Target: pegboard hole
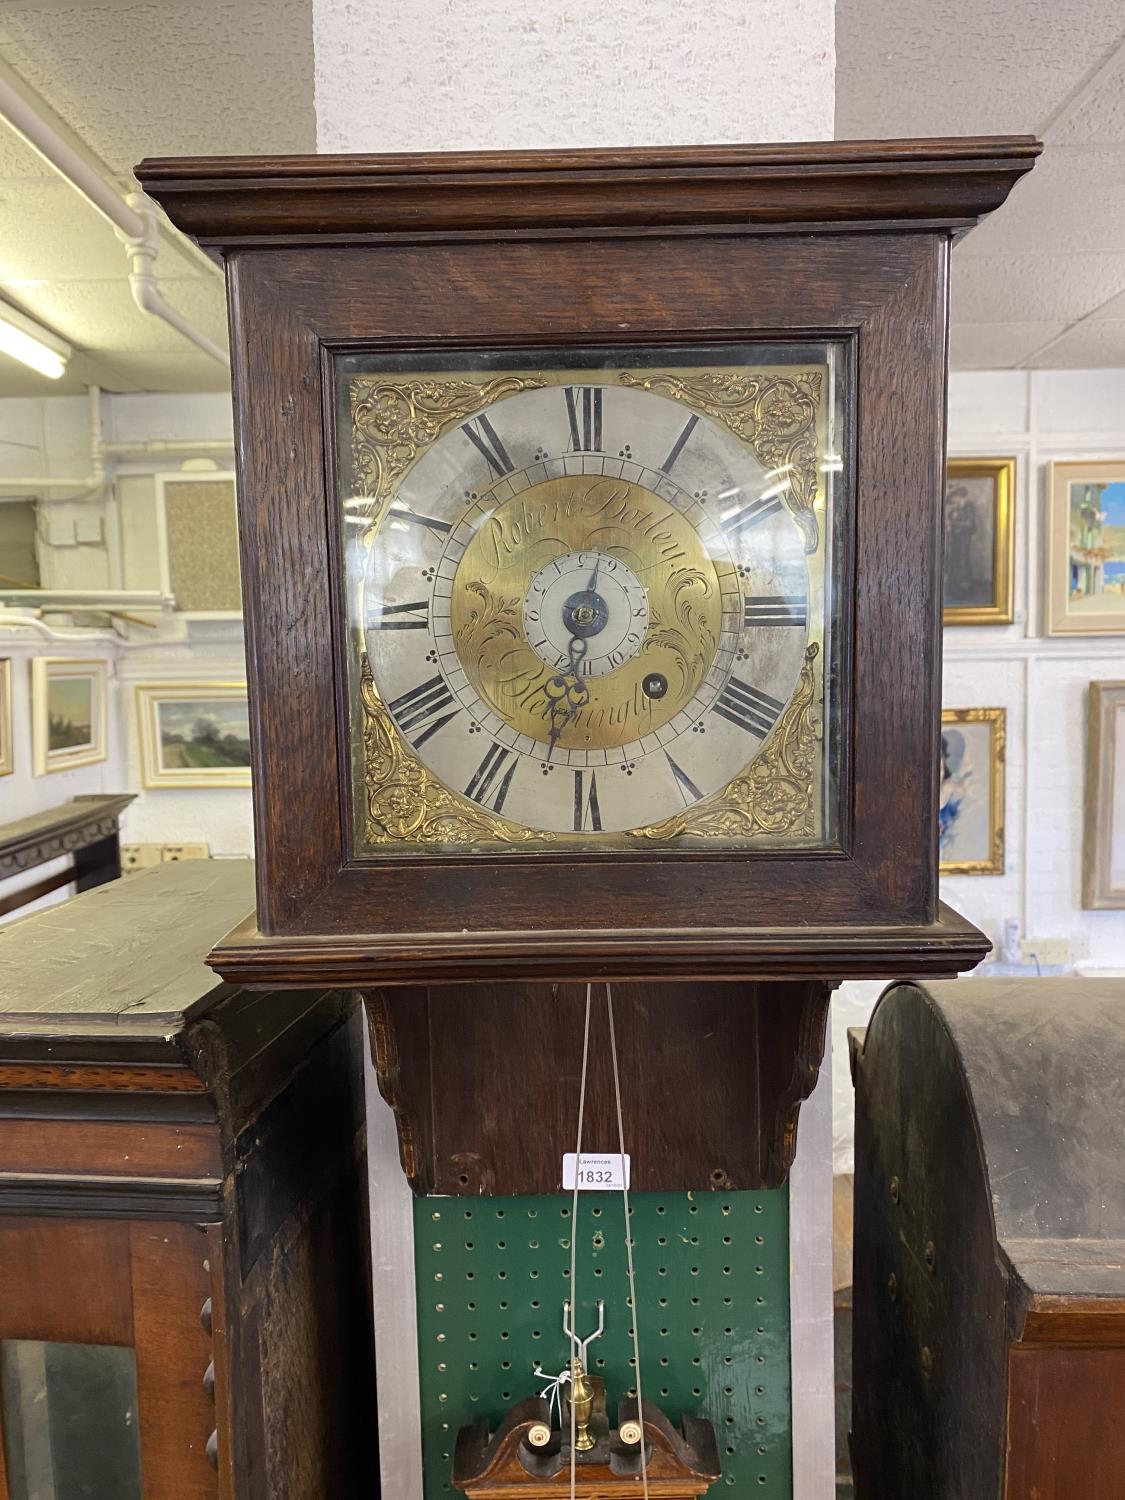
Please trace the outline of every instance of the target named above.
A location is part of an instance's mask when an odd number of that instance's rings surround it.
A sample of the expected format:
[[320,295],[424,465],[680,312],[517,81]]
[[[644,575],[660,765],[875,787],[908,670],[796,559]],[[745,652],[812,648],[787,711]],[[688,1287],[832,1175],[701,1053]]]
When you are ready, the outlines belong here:
[[511,1370],[511,1361],[506,1360],[501,1362],[501,1368],[504,1370]]
[[497,1249],[503,1250],[507,1248],[506,1241],[497,1241]]
[[497,1271],[497,1279],[502,1280],[507,1279],[507,1272],[503,1270]]
[[729,1455],[733,1455],[735,1451],[734,1447],[731,1445],[726,1445],[725,1452]]
[[500,1331],[500,1338],[503,1340],[507,1340],[510,1336],[509,1332],[505,1330]]
[[664,1215],[666,1212],[666,1207],[663,1205],[657,1205],[656,1212],[660,1215]]
[[469,1184],[469,1177],[467,1173],[459,1174],[458,1181],[460,1185],[465,1186]]
[[439,1221],[441,1217],[440,1211],[434,1211],[431,1216],[434,1221]]
[[731,1212],[731,1205],[727,1204],[723,1204],[721,1210],[722,1214],[725,1216],[729,1216]]
[[761,1203],[756,1203],[754,1206],[754,1212],[757,1214],[761,1214],[763,1211],[763,1207]]
[[697,1397],[701,1395],[701,1389],[698,1385],[692,1388],[692,1394]]
[[735,1421],[733,1416],[728,1415],[725,1419],[725,1423],[729,1426],[733,1426]]
[[496,1209],[496,1219],[503,1219],[505,1216],[505,1210],[501,1209]]
[[698,1214],[699,1210],[698,1205],[693,1204],[689,1206],[688,1212],[694,1215]]
[[728,1235],[722,1237],[722,1243],[725,1245],[730,1245],[732,1242],[732,1237]]
[[528,1218],[532,1219],[537,1218],[537,1210],[533,1208],[529,1208],[527,1212]]
[[764,1236],[760,1235],[755,1235],[755,1243],[759,1245],[764,1244]]
[[476,1306],[475,1302],[469,1301],[466,1305],[467,1310],[471,1312],[476,1310]]
[[595,1207],[591,1210],[592,1216],[596,1218],[602,1216],[602,1209],[599,1207]]

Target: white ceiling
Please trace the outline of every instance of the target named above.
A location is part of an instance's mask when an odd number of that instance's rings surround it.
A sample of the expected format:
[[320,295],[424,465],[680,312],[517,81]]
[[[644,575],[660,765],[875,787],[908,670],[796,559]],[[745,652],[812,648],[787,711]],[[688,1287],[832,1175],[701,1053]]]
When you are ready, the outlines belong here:
[[[877,137],[1029,132],[1044,136],[1046,153],[1001,211],[961,242],[954,254],[951,356],[954,367],[1125,366],[1125,15],[1120,0],[1082,0],[1077,8],[1042,0],[837,0],[837,136]],[[123,192],[132,189],[131,166],[144,155],[315,150],[310,0],[0,0],[0,71],[44,102],[61,132]],[[227,387],[226,371],[165,325],[137,311],[128,292],[124,254],[108,224],[0,123],[0,294],[72,342],[77,351],[65,378],[48,389],[76,392],[92,381],[109,390],[218,390]],[[157,269],[166,298],[217,343],[226,339],[221,278],[211,262],[166,228]],[[48,383],[0,358],[0,396],[42,394]]]
[[[72,145],[123,193],[136,189],[130,168],[145,155],[314,151],[312,33],[308,0],[26,0],[0,6],[0,70],[26,95],[30,93]],[[0,396],[80,391],[90,382],[111,390],[225,390],[228,372],[161,321],[138,311],[129,292],[125,254],[108,223],[0,121],[0,294],[70,342],[78,351],[62,381],[49,383],[7,359],[0,359]],[[166,299],[211,339],[225,345],[226,323],[221,272],[189,243],[166,227],[156,268]]]
[[1078,5],[1036,0],[837,0],[836,131],[842,137],[949,134],[1033,133],[1045,140],[1045,154],[1003,207],[959,243],[953,257],[950,359],[955,368],[1125,366],[1125,11],[1120,0],[1081,0]]

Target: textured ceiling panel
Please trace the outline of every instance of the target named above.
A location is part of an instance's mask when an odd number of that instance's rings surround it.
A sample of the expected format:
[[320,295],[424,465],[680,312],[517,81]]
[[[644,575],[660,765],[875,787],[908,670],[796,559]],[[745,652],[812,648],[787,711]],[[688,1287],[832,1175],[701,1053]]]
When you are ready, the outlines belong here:
[[954,323],[1014,322],[1038,320],[1039,309],[1050,309],[1049,321],[1069,323],[1088,315],[1125,286],[1125,245],[1118,254],[1026,255],[991,255],[956,259],[951,298],[951,315]]
[[1067,333],[1028,362],[1032,368],[1125,368],[1125,320],[1088,320]]
[[1062,364],[1098,366],[1120,353],[1108,335],[1088,331],[1100,308],[1125,291],[1125,13],[1120,0],[1083,0],[1075,6],[1045,0],[837,0],[836,136],[955,135],[1001,132],[1040,134],[1047,145],[1042,159],[1001,209],[957,246],[952,263],[950,363],[956,368],[1009,367],[1050,362],[1059,349]]
[[1125,145],[1125,52],[1118,52],[1112,65],[1103,69],[1075,105],[1067,119],[1060,121],[1052,133],[1053,142],[1061,146],[1114,144]]
[[1067,324],[1023,323],[997,323],[954,324],[950,332],[950,362],[957,369],[996,369],[1022,365],[1040,349],[1065,331]]
[[[1013,253],[1067,256],[1077,253],[1102,252],[1109,253],[1125,251],[1125,149],[1102,148],[1078,151],[1050,146],[1030,173],[1019,183],[1002,210],[988,218],[962,241],[956,252],[958,262],[968,257]],[[1091,190],[1096,194],[1096,209],[1091,213]]]
[[311,0],[63,0],[15,0],[0,11],[0,55],[29,83],[116,173],[125,174],[145,155],[256,152],[305,152],[315,150]]
[[1115,47],[1125,30],[1121,0],[1082,0],[1074,5],[1054,0],[850,0],[836,0],[837,91],[836,96],[836,132],[839,137],[1025,132],[1041,126]]

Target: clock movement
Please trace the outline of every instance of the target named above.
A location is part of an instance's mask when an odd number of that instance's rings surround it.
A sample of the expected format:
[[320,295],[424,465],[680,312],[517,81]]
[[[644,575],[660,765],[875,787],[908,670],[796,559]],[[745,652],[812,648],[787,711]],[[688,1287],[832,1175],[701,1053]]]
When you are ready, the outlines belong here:
[[[637,1492],[698,1495],[713,1482],[769,1485],[771,1419],[765,1375],[771,1212],[793,1156],[798,1109],[818,1075],[830,991],[845,977],[954,975],[984,957],[988,939],[938,900],[936,836],[948,270],[951,242],[1003,201],[1040,149],[1029,137],[792,146],[146,161],[136,175],[177,225],[225,261],[229,287],[258,866],[256,910],[209,958],[225,979],[252,987],[350,986],[365,994],[379,1084],[396,1117],[403,1168],[418,1196],[415,1229],[427,1492],[452,1483],[469,1495]],[[560,1271],[583,1328],[601,1270],[549,1259],[577,1238],[582,1205],[560,1198],[562,1157],[581,1144],[631,1157],[631,1190],[611,1239],[626,1252],[592,1369],[557,1328]],[[532,1388],[555,1338],[561,1411]],[[583,1217],[583,1260],[609,1253],[609,1233]],[[673,1312],[674,1238],[688,1253],[680,1319]]]

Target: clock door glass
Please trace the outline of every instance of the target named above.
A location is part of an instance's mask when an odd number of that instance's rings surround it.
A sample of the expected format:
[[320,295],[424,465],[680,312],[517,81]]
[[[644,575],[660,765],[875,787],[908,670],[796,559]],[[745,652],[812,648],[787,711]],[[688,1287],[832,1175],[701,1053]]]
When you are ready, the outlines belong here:
[[337,450],[355,852],[553,849],[832,847],[839,829],[841,604],[847,512],[842,350],[833,343],[351,356],[337,360]]

